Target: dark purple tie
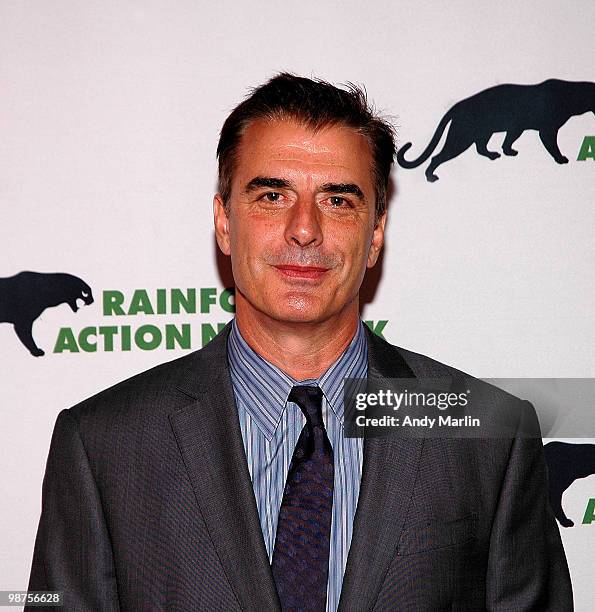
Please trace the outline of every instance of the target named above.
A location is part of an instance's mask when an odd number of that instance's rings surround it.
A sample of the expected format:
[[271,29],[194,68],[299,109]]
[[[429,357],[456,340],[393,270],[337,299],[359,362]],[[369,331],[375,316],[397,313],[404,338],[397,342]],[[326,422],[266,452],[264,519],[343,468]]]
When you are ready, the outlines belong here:
[[272,569],[283,612],[324,612],[326,608],[331,518],[334,481],[333,451],[322,420],[322,392],[319,387],[305,386],[294,386],[287,401],[297,403],[307,420],[297,442],[290,465],[279,516],[272,562]]

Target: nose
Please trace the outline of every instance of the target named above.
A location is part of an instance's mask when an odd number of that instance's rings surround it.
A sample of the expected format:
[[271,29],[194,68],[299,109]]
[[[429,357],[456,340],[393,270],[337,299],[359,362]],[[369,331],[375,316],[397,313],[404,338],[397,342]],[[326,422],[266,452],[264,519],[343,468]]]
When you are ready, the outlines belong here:
[[320,222],[320,212],[314,200],[303,198],[299,198],[289,210],[285,234],[285,238],[288,243],[294,245],[296,244],[302,247],[317,246],[322,243],[322,232]]

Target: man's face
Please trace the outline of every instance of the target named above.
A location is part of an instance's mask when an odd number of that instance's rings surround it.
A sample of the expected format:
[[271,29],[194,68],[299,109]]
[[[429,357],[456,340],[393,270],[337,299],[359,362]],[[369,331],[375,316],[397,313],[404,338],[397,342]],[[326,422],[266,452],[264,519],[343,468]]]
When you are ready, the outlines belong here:
[[233,274],[236,285],[236,311],[247,308],[276,320],[291,323],[319,323],[338,315],[358,313],[358,293],[366,268],[374,266],[383,242],[384,215],[375,226],[375,194],[372,176],[373,158],[366,138],[347,126],[333,126],[324,128],[316,133],[293,119],[275,121],[257,120],[248,125],[240,143],[227,215],[219,195],[215,196],[214,207],[217,241],[222,251],[231,257]]

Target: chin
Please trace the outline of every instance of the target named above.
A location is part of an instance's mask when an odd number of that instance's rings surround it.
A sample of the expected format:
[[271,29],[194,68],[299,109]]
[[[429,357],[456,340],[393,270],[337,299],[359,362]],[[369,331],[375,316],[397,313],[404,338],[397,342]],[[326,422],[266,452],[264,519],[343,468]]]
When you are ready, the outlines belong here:
[[296,307],[287,303],[280,307],[279,302],[268,309],[263,309],[263,312],[277,321],[291,323],[317,323],[326,319],[329,315],[324,310],[319,308],[318,305],[314,306],[308,306]]
[[286,310],[276,311],[267,313],[272,318],[280,322],[295,323],[316,323],[325,319],[320,313],[304,310],[305,311]]
[[306,295],[302,293],[291,293],[279,298],[274,304],[270,304],[271,310],[277,312],[281,320],[296,321],[300,321],[305,322],[310,321],[314,322],[320,320],[324,315],[328,309],[324,303],[320,300],[320,296]]

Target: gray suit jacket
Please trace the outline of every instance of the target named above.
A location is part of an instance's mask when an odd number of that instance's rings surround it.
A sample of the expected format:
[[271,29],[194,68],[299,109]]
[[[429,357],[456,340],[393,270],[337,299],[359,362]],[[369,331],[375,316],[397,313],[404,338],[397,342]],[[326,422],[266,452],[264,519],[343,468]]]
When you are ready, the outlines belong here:
[[[271,611],[280,609],[262,535],[239,426],[227,361],[228,327],[203,349],[135,376],[59,414],[52,439],[43,486],[42,512],[35,547],[29,590],[64,590],[66,611],[224,610]],[[362,483],[340,603],[342,611],[532,610],[561,612],[573,609],[568,569],[558,530],[547,500],[545,463],[540,439],[414,439],[370,438],[365,440]],[[455,371],[424,356],[399,349],[368,332],[369,378],[452,375]],[[497,409],[501,398],[495,389],[491,409]],[[522,418],[536,418],[532,409]]]

